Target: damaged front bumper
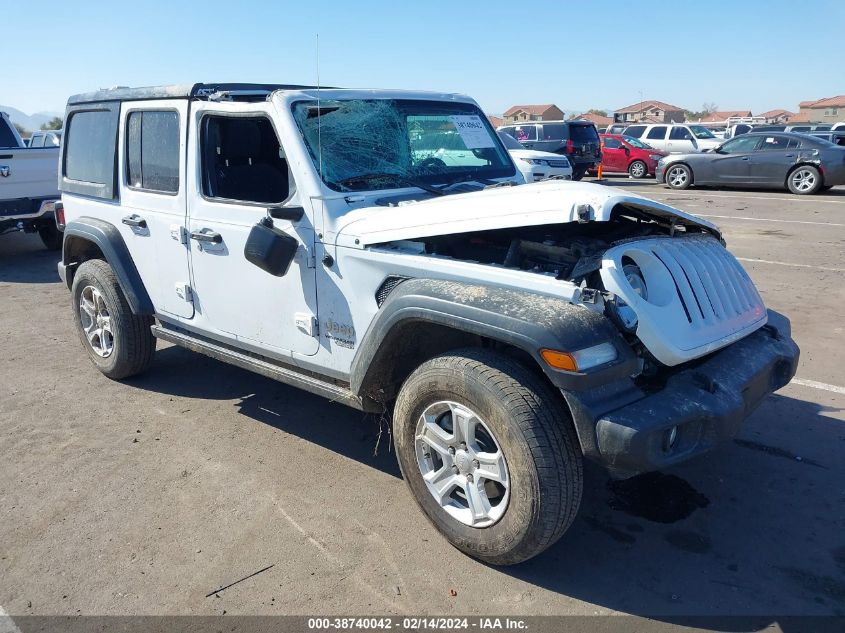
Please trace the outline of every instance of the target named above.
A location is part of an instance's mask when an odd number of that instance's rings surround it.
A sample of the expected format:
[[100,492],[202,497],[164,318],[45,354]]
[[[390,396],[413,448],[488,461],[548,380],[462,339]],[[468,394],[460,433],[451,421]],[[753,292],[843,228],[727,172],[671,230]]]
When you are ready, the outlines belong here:
[[[625,477],[643,472],[659,470],[710,450],[721,441],[731,438],[736,434],[742,422],[766,396],[787,384],[796,372],[800,350],[792,339],[788,318],[769,310],[768,324],[752,334],[708,357],[702,362],[671,375],[659,391],[647,394],[631,385],[605,386],[601,392],[564,393],[572,411],[585,455],[603,464],[616,476]],[[612,402],[612,409],[606,410],[608,402]]]

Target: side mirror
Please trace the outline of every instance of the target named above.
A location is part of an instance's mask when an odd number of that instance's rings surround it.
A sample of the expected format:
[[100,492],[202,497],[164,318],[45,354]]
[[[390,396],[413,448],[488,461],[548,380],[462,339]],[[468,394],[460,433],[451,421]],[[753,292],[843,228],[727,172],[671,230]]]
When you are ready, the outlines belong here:
[[298,241],[293,237],[274,227],[272,221],[265,217],[252,228],[244,247],[244,253],[245,259],[273,276],[282,277],[287,273],[298,249]]

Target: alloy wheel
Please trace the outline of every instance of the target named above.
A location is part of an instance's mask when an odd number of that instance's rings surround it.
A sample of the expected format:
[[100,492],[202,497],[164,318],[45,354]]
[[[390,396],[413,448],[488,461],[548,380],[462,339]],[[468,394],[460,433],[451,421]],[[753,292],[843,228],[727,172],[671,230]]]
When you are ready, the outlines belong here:
[[88,285],[81,291],[79,306],[79,314],[82,327],[90,346],[97,355],[104,358],[110,356],[114,348],[114,337],[112,326],[111,316],[101,293],[96,287]]
[[688,175],[686,169],[679,167],[674,167],[669,170],[667,180],[672,187],[679,187],[687,183]]
[[466,525],[477,528],[490,527],[504,515],[508,503],[510,482],[504,454],[489,428],[478,415],[464,405],[448,401],[431,404],[418,419],[415,438],[415,449],[418,466],[429,491],[437,503],[453,518]]
[[807,169],[798,169],[791,176],[793,185],[796,190],[803,192],[811,190],[816,185],[816,177],[814,173]]

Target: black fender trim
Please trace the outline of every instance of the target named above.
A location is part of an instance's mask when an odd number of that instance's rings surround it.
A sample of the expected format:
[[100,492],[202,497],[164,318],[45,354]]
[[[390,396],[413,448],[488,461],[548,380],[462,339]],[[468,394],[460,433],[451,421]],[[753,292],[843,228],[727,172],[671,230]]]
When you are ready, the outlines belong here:
[[[74,238],[79,238],[96,245],[114,271],[123,292],[134,314],[145,315],[154,315],[154,307],[127,247],[118,229],[112,224],[100,219],[84,216],[67,224],[64,230],[64,238],[62,266],[65,270],[74,263],[68,249]],[[72,281],[72,276],[66,273],[63,277],[70,288]]]
[[[350,384],[353,393],[364,396],[379,378],[383,344],[398,344],[389,336],[396,326],[414,321],[438,324],[452,329],[509,344],[529,354],[538,364],[554,385],[561,389],[579,391],[629,376],[635,372],[637,359],[630,347],[608,318],[600,313],[562,299],[521,290],[430,279],[411,279],[399,284],[388,296],[366,332],[352,362]],[[615,361],[583,372],[568,372],[552,369],[540,358],[539,351],[544,348],[566,351],[580,350],[604,342],[610,342],[616,347],[618,356]]]

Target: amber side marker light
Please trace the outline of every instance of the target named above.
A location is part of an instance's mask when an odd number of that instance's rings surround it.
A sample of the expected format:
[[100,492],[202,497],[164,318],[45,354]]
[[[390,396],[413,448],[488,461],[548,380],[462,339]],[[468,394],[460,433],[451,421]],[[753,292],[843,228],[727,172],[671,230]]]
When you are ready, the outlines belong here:
[[555,369],[573,372],[581,371],[616,360],[618,356],[616,349],[611,343],[606,342],[591,347],[571,352],[548,349],[540,349],[540,355],[549,366]]
[[577,371],[578,369],[575,359],[570,353],[547,349],[543,349],[539,352],[541,356],[546,363],[553,368],[568,371]]

